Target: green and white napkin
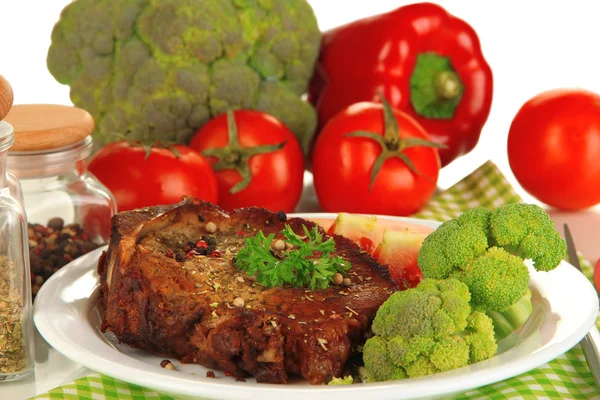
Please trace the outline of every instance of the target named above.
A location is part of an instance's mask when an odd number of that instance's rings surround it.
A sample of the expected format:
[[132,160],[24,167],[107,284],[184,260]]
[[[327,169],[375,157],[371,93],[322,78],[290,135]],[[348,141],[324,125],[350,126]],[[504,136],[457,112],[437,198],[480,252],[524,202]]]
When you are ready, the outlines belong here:
[[[600,399],[600,388],[596,387],[584,357],[581,347],[577,345],[568,352],[547,364],[519,376],[467,392],[453,400],[555,399]],[[520,202],[520,198],[495,165],[491,162],[487,162],[465,178],[447,190],[438,194],[414,217],[442,221],[455,218],[468,209],[478,207],[494,208],[504,204]],[[60,399],[73,400],[173,400],[152,390],[116,380],[110,377],[94,374],[32,398],[38,400]],[[591,264],[583,259],[582,267],[590,280],[593,272]]]

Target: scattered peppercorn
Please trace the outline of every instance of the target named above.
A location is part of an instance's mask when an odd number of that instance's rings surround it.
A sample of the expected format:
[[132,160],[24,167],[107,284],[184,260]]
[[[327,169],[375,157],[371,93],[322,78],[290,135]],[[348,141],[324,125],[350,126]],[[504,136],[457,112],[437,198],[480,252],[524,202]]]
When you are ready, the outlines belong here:
[[341,285],[343,282],[344,278],[342,274],[340,273],[336,273],[333,278],[333,281],[334,285]]
[[211,236],[202,236],[202,240],[206,242],[208,245],[210,250],[211,248],[213,251],[217,244],[215,237]]
[[175,370],[175,368],[171,361],[166,359],[164,360],[162,360],[160,364],[161,367],[166,369]]
[[206,377],[209,378],[215,378],[215,374],[214,372],[209,370],[209,371],[206,372]]
[[240,308],[244,306],[245,302],[242,297],[238,297],[233,300],[233,305],[236,307]]
[[287,216],[285,212],[281,211],[278,211],[276,214],[276,218],[281,222],[283,222],[287,220]]
[[65,225],[64,219],[56,217],[49,220],[46,227],[40,224],[28,224],[28,236],[30,259],[32,290],[33,299],[34,298],[44,282],[65,265],[79,257],[97,248],[101,245],[91,240],[89,233],[85,232],[78,224],[73,224]]
[[344,286],[348,287],[352,285],[352,282],[350,278],[346,277],[347,278],[344,278],[342,283],[343,283]]
[[215,233],[217,230],[217,225],[213,222],[207,222],[205,226],[205,230],[209,233]]
[[[199,256],[222,257],[222,253],[216,249],[217,243],[215,237],[203,235],[200,240],[188,241],[180,250],[176,249],[169,249],[165,250],[165,254],[167,257],[174,258],[178,262],[183,262],[187,259],[193,258],[195,256]],[[175,256],[171,256],[172,253]]]
[[186,257],[188,259],[189,259],[199,254],[199,252],[198,254],[195,250],[191,250],[187,252]]

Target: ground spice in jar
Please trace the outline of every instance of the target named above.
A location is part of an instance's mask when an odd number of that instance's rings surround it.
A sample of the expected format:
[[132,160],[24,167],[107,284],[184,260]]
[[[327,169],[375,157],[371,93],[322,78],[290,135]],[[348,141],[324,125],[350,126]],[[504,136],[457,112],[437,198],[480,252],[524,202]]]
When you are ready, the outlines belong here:
[[101,246],[90,239],[90,235],[82,230],[79,224],[73,224],[65,225],[63,219],[57,217],[49,220],[47,226],[39,224],[29,224],[28,231],[32,287],[32,295],[34,299],[44,282],[62,267],[77,258]]
[[5,256],[0,256],[0,374],[9,374],[19,372],[25,369],[26,363],[25,344],[22,329],[23,311],[23,301],[21,291],[22,284],[18,281],[18,276],[15,265]]

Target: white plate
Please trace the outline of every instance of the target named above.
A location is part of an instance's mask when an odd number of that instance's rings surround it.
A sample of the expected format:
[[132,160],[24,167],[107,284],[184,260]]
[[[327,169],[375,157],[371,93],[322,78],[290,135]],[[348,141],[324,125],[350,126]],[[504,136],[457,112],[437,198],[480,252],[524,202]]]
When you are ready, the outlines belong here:
[[[506,379],[528,371],[546,363],[564,353],[578,343],[593,326],[598,312],[598,298],[591,283],[570,264],[563,262],[554,271],[547,273],[531,271],[531,285],[535,312],[520,336],[511,338],[517,343],[493,358],[464,368],[420,378],[378,383],[335,386],[313,386],[299,380],[286,385],[259,384],[252,379],[240,383],[216,371],[217,379],[205,378],[207,368],[197,365],[182,365],[173,360],[177,371],[165,370],[158,365],[163,358],[118,343],[110,334],[104,335],[99,330],[100,318],[96,303],[98,295],[99,279],[96,269],[97,261],[103,249],[99,249],[76,260],[63,268],[44,284],[36,298],[34,309],[34,321],[39,331],[52,346],[67,357],[91,369],[124,381],[150,388],[177,398],[242,399],[258,398],[266,400],[297,399],[326,400],[379,399],[419,399],[450,395]],[[439,223],[405,218],[381,217],[435,228]],[[302,214],[305,218],[335,217],[335,214]]]

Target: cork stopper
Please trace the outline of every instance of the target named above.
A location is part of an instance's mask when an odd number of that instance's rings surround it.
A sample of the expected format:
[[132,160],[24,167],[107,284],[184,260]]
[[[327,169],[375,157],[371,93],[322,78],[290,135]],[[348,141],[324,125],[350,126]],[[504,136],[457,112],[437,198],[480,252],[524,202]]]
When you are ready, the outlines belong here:
[[4,120],[13,126],[15,134],[15,142],[8,152],[32,152],[56,149],[72,145],[83,140],[93,132],[95,127],[92,116],[85,110],[72,106],[40,104],[14,105]]
[[3,120],[10,110],[13,103],[13,92],[11,87],[7,80],[0,74],[0,121]]

